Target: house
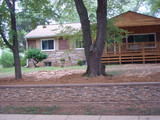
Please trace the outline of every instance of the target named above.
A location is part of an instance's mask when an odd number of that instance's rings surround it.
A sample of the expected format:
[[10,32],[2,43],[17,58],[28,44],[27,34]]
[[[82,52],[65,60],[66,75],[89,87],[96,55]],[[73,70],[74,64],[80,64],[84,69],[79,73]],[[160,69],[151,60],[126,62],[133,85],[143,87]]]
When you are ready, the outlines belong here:
[[[122,63],[135,63],[159,62],[160,60],[160,19],[146,15],[145,15],[130,11],[127,12],[113,18],[111,18],[115,20],[114,24],[118,27],[123,29],[129,31],[129,34],[127,34],[125,39],[122,40],[122,44],[120,45],[116,43],[114,43],[106,47],[103,54],[102,59],[102,63],[106,64],[117,63],[121,64]],[[75,42],[75,44],[76,48],[75,48],[70,51],[69,52],[70,45],[68,44],[68,40],[64,40],[63,38],[56,38],[57,34],[61,31],[61,29],[60,25],[40,25],[34,30],[33,30],[25,36],[25,37],[27,44],[27,48],[38,48],[49,55],[47,59],[40,63],[40,66],[59,66],[60,64],[60,59],[65,57],[66,61],[65,65],[68,66],[72,65],[76,65],[78,60],[82,60],[85,61],[85,58],[83,46],[81,43]],[[81,26],[80,23],[73,23],[69,24],[65,24],[62,26],[72,26],[73,28],[80,29]]]
[[[32,48],[30,49],[36,48],[40,49],[44,52],[48,54],[48,58],[39,64],[39,66],[60,66],[61,62],[60,61],[61,58],[65,58],[65,66],[67,66],[76,65],[78,60],[81,60],[85,62],[84,47],[83,49],[82,43],[78,42],[75,42],[75,48],[74,48],[70,50],[69,48],[70,48],[69,42],[68,40],[64,40],[61,36],[57,38],[58,33],[63,29],[62,26],[62,25],[58,25],[54,24],[55,25],[41,25],[39,26],[35,29],[30,32],[25,36],[26,42],[26,48]],[[80,29],[81,27],[80,23],[73,23],[69,24],[63,24],[63,28],[64,27],[68,27],[70,26],[76,29]],[[30,61],[28,65],[31,66]]]
[[122,44],[121,45],[114,43],[113,44],[106,47],[104,51],[104,53],[102,57],[102,62],[106,64],[119,63],[119,64],[126,63],[141,63],[156,62],[160,62],[160,19],[158,18],[153,17],[130,11],[127,12],[113,18],[115,22],[113,23],[118,27],[128,31],[130,33],[128,34],[127,34],[125,39],[122,40]]

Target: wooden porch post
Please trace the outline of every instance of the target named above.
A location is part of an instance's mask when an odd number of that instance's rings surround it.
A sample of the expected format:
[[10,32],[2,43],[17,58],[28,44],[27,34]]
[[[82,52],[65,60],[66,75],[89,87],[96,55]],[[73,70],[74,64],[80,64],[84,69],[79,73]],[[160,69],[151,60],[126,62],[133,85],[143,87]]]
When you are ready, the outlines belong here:
[[145,45],[143,41],[142,45],[142,49],[143,59],[143,64],[145,64]]
[[119,44],[119,64],[121,64],[122,63],[121,58],[121,46]]

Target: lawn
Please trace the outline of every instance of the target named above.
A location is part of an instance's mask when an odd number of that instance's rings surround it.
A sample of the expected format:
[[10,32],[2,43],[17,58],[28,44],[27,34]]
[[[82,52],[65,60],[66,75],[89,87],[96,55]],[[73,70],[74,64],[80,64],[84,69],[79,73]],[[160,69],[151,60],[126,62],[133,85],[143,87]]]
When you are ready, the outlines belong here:
[[107,65],[106,68],[106,73],[109,75],[106,77],[102,76],[90,78],[82,76],[86,69],[86,66],[76,66],[60,68],[61,67],[48,67],[30,68],[26,68],[22,67],[23,79],[18,81],[14,79],[14,68],[4,68],[0,67],[0,84],[3,85],[17,85],[21,84],[25,85],[32,84],[81,84],[100,83],[114,83],[133,82],[160,82],[160,74],[159,70],[160,68],[160,64],[127,64],[125,65]]
[[[56,70],[71,69],[84,69],[87,67],[85,66],[72,66],[70,67],[63,67],[65,68],[57,67],[41,67],[33,68],[21,67],[22,73],[22,74],[27,73],[39,71],[52,71]],[[8,77],[13,76],[14,76],[14,67],[10,68],[3,68],[1,65],[0,68],[0,78]]]

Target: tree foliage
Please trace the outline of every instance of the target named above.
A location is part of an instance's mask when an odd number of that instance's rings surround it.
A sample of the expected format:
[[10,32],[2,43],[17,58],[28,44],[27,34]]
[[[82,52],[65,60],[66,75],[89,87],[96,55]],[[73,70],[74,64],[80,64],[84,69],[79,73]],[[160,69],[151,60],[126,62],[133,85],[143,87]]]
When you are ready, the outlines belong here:
[[2,67],[6,68],[13,67],[14,66],[14,62],[13,53],[8,49],[4,49],[6,50],[3,50],[1,58],[1,61]]
[[150,15],[154,16],[158,16],[160,11],[160,0],[147,0],[147,4],[150,8]]
[[[129,32],[114,25],[114,21],[113,19],[109,19],[107,22],[107,34],[106,32],[107,36],[106,43],[107,46],[111,44],[116,43],[120,44],[122,43],[122,39],[124,39],[125,38],[127,33],[129,33]],[[83,42],[82,31],[81,29],[76,29],[70,26],[65,27],[62,25],[60,26],[58,26],[62,29],[59,34],[58,32],[57,35],[59,39],[62,35],[63,37],[63,39],[68,39],[69,41],[70,47],[71,45],[71,51],[74,47],[75,49],[75,43],[76,41]],[[97,33],[97,23],[91,23],[91,33],[92,41],[94,42],[96,41]]]
[[[53,15],[55,13],[52,9],[53,5],[50,4],[50,0],[18,0],[20,1],[14,0],[3,0],[1,1],[0,2],[0,33],[3,40],[2,44],[3,43],[12,50],[14,56],[15,70],[15,78],[18,79],[22,78],[20,62],[19,51],[19,46],[22,45],[23,42],[19,42],[18,44],[18,35],[24,35],[23,31],[21,31],[17,32],[17,19],[23,18],[24,19],[26,18],[31,19],[32,24],[28,24],[33,26],[31,27],[33,28],[38,25],[36,24],[38,23],[37,20],[41,21],[44,23],[49,20],[48,19],[55,17]],[[45,19],[40,19],[42,18],[47,18]],[[19,8],[17,6],[18,4]],[[21,28],[21,23],[20,26]],[[21,41],[20,39],[19,41]]]
[[37,64],[43,60],[47,58],[47,54],[43,53],[40,49],[30,49],[26,51],[25,54],[25,58],[31,60],[34,66],[37,67],[39,66]]

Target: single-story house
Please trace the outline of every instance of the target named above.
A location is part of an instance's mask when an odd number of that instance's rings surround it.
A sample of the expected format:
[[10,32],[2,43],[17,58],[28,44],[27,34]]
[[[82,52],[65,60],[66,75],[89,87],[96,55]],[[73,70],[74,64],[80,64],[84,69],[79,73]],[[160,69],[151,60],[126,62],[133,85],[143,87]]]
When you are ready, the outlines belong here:
[[106,47],[104,51],[104,53],[102,57],[102,62],[106,64],[117,63],[121,64],[122,63],[140,63],[155,62],[159,62],[160,60],[160,19],[158,18],[142,14],[130,11],[127,12],[113,18],[115,21],[114,25],[115,24],[118,27],[128,31],[130,33],[128,34],[127,34],[125,39],[122,40],[122,44],[120,45],[116,43],[114,43],[111,45]]
[[[71,49],[70,48],[69,41],[67,40],[65,40],[61,37],[57,37],[58,33],[61,32],[62,29],[66,27],[70,27],[71,26],[72,28],[79,29],[81,28],[81,24],[79,23],[73,23],[69,24],[63,24],[63,28],[62,25],[52,24],[54,25],[41,25],[37,26],[37,28],[28,33],[25,37],[26,41],[26,48],[36,48],[40,49],[44,52],[48,54],[48,58],[43,61],[44,62],[39,63],[39,66],[60,66],[61,62],[60,61],[61,58],[65,58],[65,66],[67,66],[76,65],[78,60],[82,60],[84,63],[85,65],[85,60],[84,49],[82,43],[78,42],[75,41],[75,47]],[[28,65],[31,66],[32,66],[29,61]]]
[[[102,57],[102,62],[106,64],[115,63],[129,63],[140,62],[144,63],[149,62],[156,62],[160,61],[160,19],[158,18],[153,17],[130,11],[127,12],[122,14],[111,19],[115,19],[115,23],[114,24],[118,27],[123,29],[129,31],[129,34],[126,35],[126,39],[123,39],[121,45],[115,43],[105,48],[104,53]],[[60,59],[65,57],[66,61],[65,65],[67,66],[72,65],[76,65],[78,60],[82,60],[85,61],[84,49],[82,44],[78,42],[75,42],[75,48],[70,51],[69,52],[70,45],[68,44],[68,40],[64,40],[63,38],[56,38],[57,33],[61,31],[61,29],[60,25],[40,25],[35,29],[28,33],[25,37],[27,45],[27,48],[37,48],[41,49],[45,53],[49,54],[48,58],[39,64],[41,66],[59,66],[60,64]],[[80,29],[81,26],[80,23],[72,23],[70,24],[63,24],[64,28],[66,26],[72,26],[73,28]]]

